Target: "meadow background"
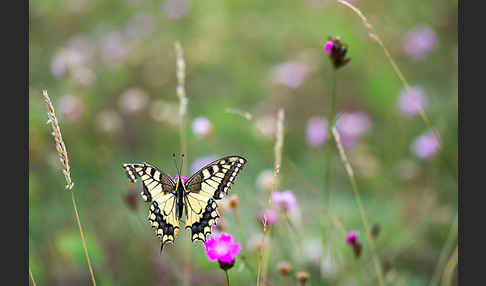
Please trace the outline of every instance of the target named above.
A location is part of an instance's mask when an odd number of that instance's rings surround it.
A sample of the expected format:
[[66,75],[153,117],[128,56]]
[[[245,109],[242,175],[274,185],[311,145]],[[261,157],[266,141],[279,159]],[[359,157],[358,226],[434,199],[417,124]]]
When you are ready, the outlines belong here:
[[[191,245],[185,230],[159,255],[160,244],[147,221],[148,206],[140,199],[141,185],[130,184],[121,166],[125,162],[150,162],[171,175],[175,173],[172,154],[180,151],[175,42],[180,41],[186,65],[185,89],[188,101],[184,132],[186,140],[186,176],[202,162],[233,153],[249,159],[230,192],[239,200],[235,210],[222,201],[224,228],[243,248],[230,272],[231,285],[255,285],[263,230],[258,216],[267,209],[273,177],[276,118],[279,107],[285,110],[282,162],[277,191],[292,190],[297,204],[288,217],[279,209],[270,234],[268,270],[269,285],[297,285],[296,273],[303,270],[309,274],[308,285],[378,285],[371,252],[351,184],[325,124],[329,121],[333,67],[323,48],[329,36],[337,36],[348,45],[349,63],[337,71],[337,127],[354,172],[367,217],[377,231],[374,240],[387,285],[437,285],[457,242],[458,51],[457,30],[457,1],[382,1],[351,1],[368,17],[413,89],[407,92],[378,44],[370,38],[359,17],[344,5],[325,0],[281,1],[104,0],[30,1],[29,64],[29,264],[37,285],[91,285],[89,273],[73,209],[51,133],[41,89],[46,88],[52,100],[68,152],[75,195],[97,284],[109,285],[225,285],[225,278],[217,263],[208,261],[201,242]],[[442,145],[440,149],[411,101],[416,97],[440,135]],[[350,231],[357,231],[364,250],[358,259],[345,238]],[[329,189],[325,188],[325,161],[331,155],[332,169]],[[278,271],[284,261],[292,268],[288,279]],[[235,110],[248,113],[252,118],[236,115]]]

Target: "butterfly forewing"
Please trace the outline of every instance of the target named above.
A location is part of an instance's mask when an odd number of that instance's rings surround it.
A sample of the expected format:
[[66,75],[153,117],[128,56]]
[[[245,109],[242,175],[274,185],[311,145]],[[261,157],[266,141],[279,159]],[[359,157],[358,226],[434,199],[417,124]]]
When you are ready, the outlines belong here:
[[190,228],[192,232],[192,240],[206,240],[207,235],[211,233],[211,227],[216,221],[219,216],[215,200],[221,199],[226,195],[239,172],[246,163],[246,159],[239,156],[229,156],[210,163],[197,172],[187,181],[186,186],[187,191],[184,197],[184,201],[186,212],[186,228]]
[[175,185],[171,178],[157,168],[147,163],[141,164],[123,164],[123,167],[132,183],[135,183],[138,178],[141,178],[143,187],[141,194],[144,201],[151,202],[148,219],[154,229],[157,236],[161,238],[162,246],[167,242],[173,242],[175,237],[178,233],[179,225],[176,213],[176,200]]

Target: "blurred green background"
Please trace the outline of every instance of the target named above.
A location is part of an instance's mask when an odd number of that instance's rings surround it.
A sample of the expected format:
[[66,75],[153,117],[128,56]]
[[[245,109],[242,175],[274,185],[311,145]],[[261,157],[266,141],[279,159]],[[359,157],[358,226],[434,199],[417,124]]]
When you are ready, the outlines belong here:
[[[283,285],[284,281],[277,269],[279,262],[286,261],[292,266],[291,285],[296,284],[295,273],[303,270],[310,274],[309,285],[377,285],[371,254],[350,182],[325,129],[310,118],[329,118],[333,68],[323,48],[329,36],[337,36],[348,45],[351,62],[337,72],[337,106],[339,131],[349,135],[346,147],[370,223],[379,226],[380,231],[375,241],[388,285],[429,285],[434,275],[442,276],[443,264],[438,265],[441,252],[445,260],[451,255],[457,236],[457,132],[458,84],[457,1],[363,1],[351,1],[368,17],[413,88],[414,94],[407,93],[381,49],[368,35],[360,19],[348,8],[333,1],[315,0],[290,1],[260,0],[208,1],[174,0],[151,1],[133,0],[45,0],[30,1],[29,84],[29,264],[38,285],[90,285],[88,269],[75,219],[69,191],[64,189],[65,184],[47,117],[41,90],[46,87],[53,102],[69,156],[75,195],[98,285],[182,285],[184,269],[190,269],[190,285],[225,285],[225,278],[217,263],[206,260],[202,243],[190,245],[187,231],[182,231],[173,246],[169,246],[159,255],[160,244],[146,220],[148,207],[138,194],[142,186],[130,184],[120,165],[127,162],[150,162],[171,175],[175,173],[172,154],[180,151],[175,44],[181,42],[186,64],[187,117],[184,130],[187,141],[186,167],[188,173],[197,161],[234,154],[248,158],[248,164],[238,177],[230,193],[238,195],[237,220],[232,210],[223,211],[224,228],[243,248],[241,254],[247,256],[248,266],[239,257],[230,273],[232,285],[254,285],[258,259],[258,241],[263,229],[257,217],[267,208],[269,183],[274,162],[275,120],[278,108],[285,109],[285,133],[279,190],[292,190],[298,206],[290,218],[296,229],[290,227],[280,212],[280,220],[272,227],[268,275],[271,285]],[[443,141],[440,151],[414,107],[410,105],[410,97],[416,95]],[[347,231],[359,231],[364,250],[357,260],[345,241]],[[329,197],[324,187],[324,168],[328,147],[332,155],[333,165]],[[250,112],[251,120],[232,113],[228,109]]]

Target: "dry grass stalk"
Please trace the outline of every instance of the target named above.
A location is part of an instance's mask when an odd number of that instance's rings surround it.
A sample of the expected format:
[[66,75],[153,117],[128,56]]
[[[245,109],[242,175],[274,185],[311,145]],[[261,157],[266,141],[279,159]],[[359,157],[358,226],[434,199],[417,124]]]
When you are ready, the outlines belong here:
[[30,265],[29,268],[29,275],[32,282],[33,286],[36,286],[36,283],[33,276]]
[[[282,159],[282,153],[284,137],[284,127],[285,113],[283,108],[280,108],[278,112],[276,126],[277,127],[276,134],[276,142],[274,148],[275,161],[274,166],[274,176],[275,178],[272,190],[269,195],[268,204],[268,208],[270,209],[272,205],[272,193],[278,188],[279,175]],[[270,228],[268,228],[267,218],[264,215],[263,222],[263,230],[264,234],[262,240],[262,245],[264,245],[260,251],[260,260],[258,266],[257,285],[263,285],[263,283],[267,281],[266,275],[267,277],[268,260],[270,245]]]
[[87,247],[86,245],[84,232],[81,225],[78,211],[77,206],[72,188],[74,184],[71,179],[70,169],[68,155],[60,130],[58,121],[56,117],[54,108],[52,103],[48,95],[47,90],[43,90],[43,95],[46,103],[48,114],[49,119],[48,121],[51,125],[53,130],[52,134],[55,138],[56,146],[61,163],[63,167],[63,173],[65,177],[67,185],[66,188],[70,190],[77,223],[81,238],[89,269],[92,282],[94,286],[96,286],[96,282],[93,271],[89,256]]
[[[185,61],[183,55],[183,50],[181,44],[177,41],[174,45],[176,56],[176,72],[178,84],[177,87],[177,95],[179,99],[179,112],[180,120],[179,124],[180,144],[180,152],[185,155],[187,161],[187,152],[185,132],[185,116],[186,118],[188,100],[186,96],[185,87]],[[184,244],[183,254],[184,252],[183,269],[183,285],[190,285],[190,271],[191,273],[190,256],[191,254],[189,249],[190,247],[189,241],[186,241]],[[187,164],[184,164],[182,169],[183,174],[187,173]]]
[[[406,90],[410,92],[410,86],[401,71],[398,67],[395,61],[383,43],[381,39],[377,34],[374,28],[360,10],[348,2],[343,0],[338,0],[338,3],[340,3],[351,9],[354,12],[360,17],[365,27],[367,28],[369,37],[373,39],[382,48],[384,52],[386,57],[392,66],[395,72],[399,78]],[[420,116],[426,125],[428,129],[432,130],[433,133],[439,145],[439,149],[442,146],[439,133],[432,125],[427,115],[422,107],[419,102],[412,97],[412,100],[416,105],[419,111]]]
[[339,134],[334,126],[332,129],[333,136],[337,145],[341,159],[345,167],[348,176],[351,182],[353,191],[355,195],[360,212],[361,217],[369,243],[373,259],[378,280],[380,285],[383,286],[385,285],[380,260],[376,252],[376,249],[373,238],[372,240],[368,219],[363,206],[361,200],[359,192],[355,178],[353,170],[348,160],[341,143]]
[[243,111],[236,109],[230,108],[226,108],[225,111],[227,113],[238,115],[248,120],[252,120],[253,119],[253,115],[252,117],[251,113]]
[[457,228],[458,226],[458,216],[456,212],[456,215],[451,226],[449,230],[448,236],[439,256],[439,259],[435,269],[434,274],[429,284],[429,286],[433,286],[438,285],[438,282],[440,277],[441,269],[443,269],[446,262],[447,254],[451,252],[457,237],[458,232]]
[[442,279],[442,286],[449,286],[451,283],[451,279],[452,281],[453,274],[458,262],[458,247],[457,245],[454,252],[451,256],[444,270],[444,273]]

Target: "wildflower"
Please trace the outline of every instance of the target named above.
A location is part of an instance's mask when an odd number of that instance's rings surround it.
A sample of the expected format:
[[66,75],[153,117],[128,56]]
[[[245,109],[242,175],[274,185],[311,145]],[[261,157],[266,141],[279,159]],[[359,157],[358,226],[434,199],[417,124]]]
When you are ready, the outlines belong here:
[[437,140],[432,131],[429,131],[424,133],[415,139],[411,146],[412,151],[418,158],[423,159],[428,159],[432,157],[438,152],[439,148],[439,144]]
[[256,184],[259,189],[267,191],[272,191],[277,182],[277,177],[275,177],[274,172],[274,171],[270,169],[265,169],[267,170],[264,170],[258,175]]
[[339,38],[329,37],[329,41],[324,44],[324,48],[325,52],[329,57],[335,69],[337,69],[347,64],[350,60],[350,58],[346,58],[347,48],[347,44],[341,42]]
[[189,0],[166,0],[163,5],[163,9],[165,13],[170,20],[177,20],[182,18],[191,10],[192,2]]
[[328,136],[328,122],[325,118],[319,117],[313,117],[308,120],[306,132],[306,140],[309,145],[313,147],[317,147],[325,143],[326,140]]
[[91,44],[88,40],[83,37],[77,36],[70,40],[67,46],[63,48],[55,55],[54,59],[51,64],[51,71],[54,76],[58,78],[71,71],[78,68],[85,67],[92,62],[92,49],[90,48]]
[[267,226],[272,225],[278,221],[279,217],[277,212],[271,209],[267,209],[260,214],[259,219],[261,223],[267,225]]
[[77,97],[72,95],[65,95],[60,98],[59,103],[59,107],[60,113],[66,123],[74,123],[79,120],[84,112],[84,105],[82,101]]
[[403,115],[408,116],[413,116],[419,113],[421,107],[423,110],[427,103],[426,98],[424,92],[421,88],[417,87],[413,87],[408,90],[401,91],[398,101],[398,105],[399,109]]
[[239,203],[238,196],[236,195],[231,195],[228,199],[228,203],[230,208],[232,209],[236,209]]
[[207,240],[204,244],[206,252],[205,253],[207,257],[210,261],[217,261],[225,263],[232,263],[238,255],[240,251],[240,244],[233,242],[233,239],[231,235],[223,232],[219,237],[212,237]]
[[192,129],[194,134],[198,136],[204,137],[208,137],[211,135],[212,131],[212,127],[211,123],[207,118],[203,117],[198,117],[193,121],[192,125]]
[[127,54],[126,45],[124,42],[123,36],[120,31],[113,31],[108,33],[101,43],[102,55],[102,60],[106,63],[111,63],[120,60]]
[[437,48],[438,42],[436,32],[431,28],[427,26],[422,26],[413,29],[406,34],[403,39],[403,50],[406,55],[417,61],[423,60],[429,53]]
[[[179,178],[179,176],[178,175],[173,178],[168,172],[167,174],[169,178],[170,176],[170,180],[171,179],[175,182],[177,182]],[[189,178],[184,176],[181,176],[182,179],[185,184]]]
[[350,244],[353,248],[354,253],[356,258],[359,258],[361,254],[362,248],[362,246],[358,239],[358,233],[354,231],[350,232],[349,232],[346,238],[346,243]]
[[287,87],[295,89],[302,85],[308,74],[310,70],[305,64],[300,62],[294,61],[289,61],[278,65],[271,70],[271,75],[272,81],[282,84]]
[[371,128],[371,123],[366,113],[362,112],[353,112],[349,113],[343,113],[337,116],[336,123],[336,128],[339,133],[342,144],[344,148],[349,148],[355,145],[358,140],[360,139],[361,135],[367,131]]
[[294,210],[297,206],[296,198],[291,190],[287,190],[283,192],[279,192],[275,191],[272,194],[272,201],[283,210],[288,212]]
[[148,97],[144,91],[138,88],[132,88],[123,92],[119,99],[119,105],[122,112],[127,114],[140,112],[144,109],[148,102]]
[[309,273],[305,272],[298,272],[296,275],[297,280],[298,280],[300,285],[302,286],[305,285],[306,282],[309,278]]
[[277,264],[277,269],[279,273],[283,276],[288,276],[292,270],[290,264],[288,262],[282,261]]
[[192,174],[196,173],[198,171],[206,165],[220,158],[214,155],[209,155],[211,156],[201,157],[200,157],[195,160],[194,161],[191,166],[191,170]]

